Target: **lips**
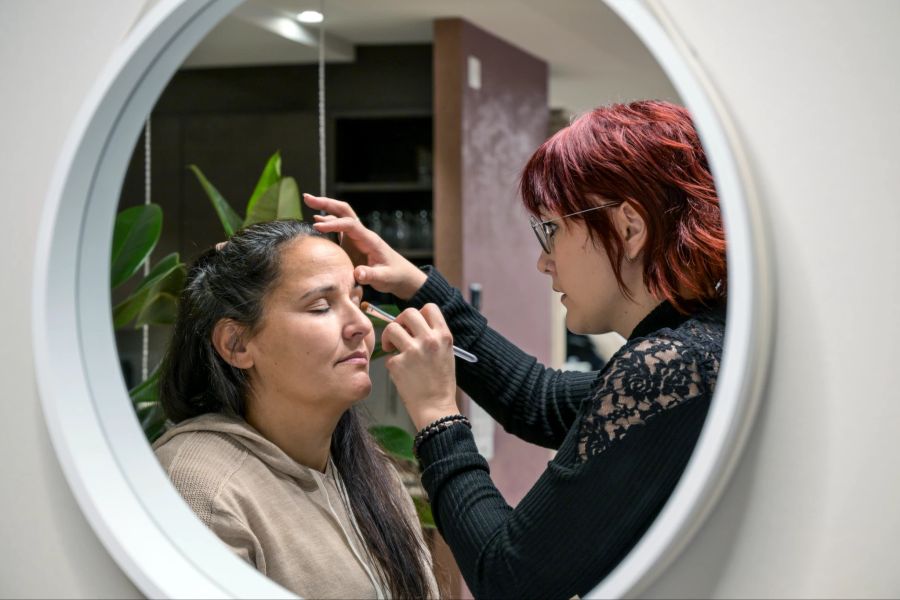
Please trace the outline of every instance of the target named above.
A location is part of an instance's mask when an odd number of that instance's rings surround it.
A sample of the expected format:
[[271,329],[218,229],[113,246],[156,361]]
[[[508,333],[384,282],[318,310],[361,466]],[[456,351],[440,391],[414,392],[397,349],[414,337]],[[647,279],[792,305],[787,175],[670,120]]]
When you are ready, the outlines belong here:
[[368,354],[362,351],[358,351],[350,354],[338,360],[336,364],[367,364],[369,359]]

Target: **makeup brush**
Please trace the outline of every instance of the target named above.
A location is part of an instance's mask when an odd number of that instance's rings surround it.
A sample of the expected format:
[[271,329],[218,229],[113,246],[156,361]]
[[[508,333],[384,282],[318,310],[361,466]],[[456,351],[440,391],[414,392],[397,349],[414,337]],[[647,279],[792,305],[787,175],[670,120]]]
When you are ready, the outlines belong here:
[[[378,307],[366,301],[360,303],[360,307],[365,313],[373,316],[387,322],[391,322],[395,321],[395,317]],[[454,355],[470,363],[476,363],[478,360],[476,356],[471,353],[460,348],[454,345],[453,350]]]

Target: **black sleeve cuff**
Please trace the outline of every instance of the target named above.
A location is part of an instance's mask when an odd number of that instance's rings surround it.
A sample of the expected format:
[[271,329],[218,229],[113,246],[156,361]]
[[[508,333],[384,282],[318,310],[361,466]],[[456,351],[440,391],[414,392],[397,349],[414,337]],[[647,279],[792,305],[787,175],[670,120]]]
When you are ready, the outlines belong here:
[[487,460],[479,454],[471,430],[462,423],[456,423],[446,429],[430,437],[422,443],[418,450],[418,456],[422,471],[422,483],[432,501],[437,497],[443,484],[448,482],[453,476],[466,471],[477,470],[490,471]]
[[403,305],[419,308],[428,303],[434,303],[440,305],[447,303],[452,297],[457,290],[432,266],[428,265],[420,268],[427,276],[426,282],[419,289],[408,301],[402,302]]

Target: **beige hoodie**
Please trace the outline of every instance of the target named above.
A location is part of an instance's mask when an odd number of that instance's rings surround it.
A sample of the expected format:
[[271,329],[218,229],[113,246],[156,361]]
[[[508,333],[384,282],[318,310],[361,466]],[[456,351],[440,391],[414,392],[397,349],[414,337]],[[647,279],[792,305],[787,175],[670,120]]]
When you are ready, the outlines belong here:
[[[347,508],[346,492],[337,470],[330,459],[324,473],[297,463],[244,421],[218,414],[206,414],[184,421],[165,433],[153,446],[157,456],[176,488],[200,519],[229,547],[261,572],[286,588],[305,598],[383,598],[390,595],[375,562],[369,555],[353,515]],[[420,531],[411,499],[404,506],[416,532]],[[398,476],[395,480],[398,494],[409,498]],[[437,585],[431,577],[432,598],[437,596]],[[430,578],[430,557],[420,537],[424,554],[427,558]]]

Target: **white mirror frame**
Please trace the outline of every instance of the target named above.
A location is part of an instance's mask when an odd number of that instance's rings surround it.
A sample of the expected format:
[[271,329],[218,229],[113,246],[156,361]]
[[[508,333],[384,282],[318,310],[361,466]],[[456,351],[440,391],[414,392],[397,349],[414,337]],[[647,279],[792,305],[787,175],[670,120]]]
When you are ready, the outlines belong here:
[[[167,479],[146,442],[130,404],[119,364],[110,313],[109,276],[112,230],[125,171],[138,136],[157,99],[188,54],[241,0],[163,0],[144,16],[115,53],[80,110],[56,166],[44,210],[36,253],[33,295],[33,336],[38,386],[51,440],[68,482],[82,511],[111,556],[141,591],[149,597],[295,597],[236,557],[192,514]],[[632,0],[605,0],[650,48],[691,111],[705,146],[721,199],[728,240],[729,297],[725,348],[714,401],[695,451],[678,486],[656,521],[622,563],[589,596],[594,597],[633,597],[661,573],[694,534],[712,508],[740,454],[749,431],[767,371],[774,309],[768,246],[758,203],[751,196],[750,178],[733,129],[685,47],[662,28],[660,14],[652,15],[646,5]]]
[[645,44],[669,78],[690,111],[704,147],[720,198],[727,239],[728,301],[723,356],[711,408],[691,458],[675,490],[650,528],[622,562],[586,597],[593,598],[635,597],[651,584],[677,556],[701,526],[724,489],[748,438],[767,378],[775,317],[774,277],[762,206],[755,194],[749,164],[723,103],[687,45],[656,0],[604,0]]

